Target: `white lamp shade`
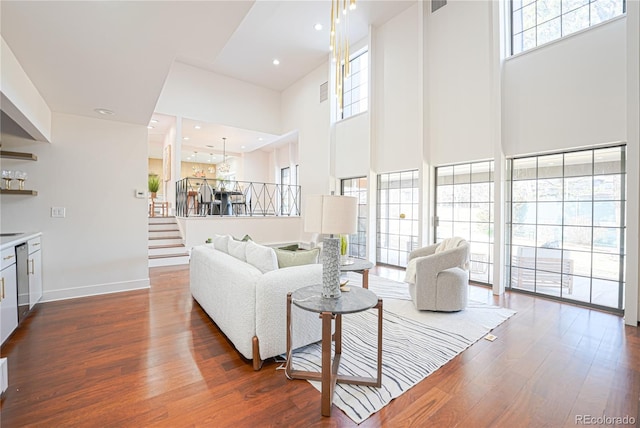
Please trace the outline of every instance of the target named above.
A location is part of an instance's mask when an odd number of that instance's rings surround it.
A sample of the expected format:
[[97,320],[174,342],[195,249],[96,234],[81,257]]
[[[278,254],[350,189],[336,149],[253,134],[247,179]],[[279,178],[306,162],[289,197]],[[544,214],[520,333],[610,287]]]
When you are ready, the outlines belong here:
[[307,198],[304,215],[304,231],[325,234],[352,234],[357,232],[357,211],[358,209],[357,198],[348,196],[332,195],[312,195]]

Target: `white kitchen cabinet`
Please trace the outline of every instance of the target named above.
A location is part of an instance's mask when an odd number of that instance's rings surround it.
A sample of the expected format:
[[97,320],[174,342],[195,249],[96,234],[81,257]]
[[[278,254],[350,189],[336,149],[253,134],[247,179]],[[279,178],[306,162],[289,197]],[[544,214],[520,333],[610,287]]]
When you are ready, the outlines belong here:
[[16,328],[18,324],[17,307],[17,286],[16,263],[15,247],[11,247],[1,251],[1,267],[2,265],[0,284],[0,343],[4,342]]
[[29,254],[28,259],[29,296],[29,309],[31,310],[36,303],[42,298],[43,292],[42,277],[41,238],[38,236],[27,241]]

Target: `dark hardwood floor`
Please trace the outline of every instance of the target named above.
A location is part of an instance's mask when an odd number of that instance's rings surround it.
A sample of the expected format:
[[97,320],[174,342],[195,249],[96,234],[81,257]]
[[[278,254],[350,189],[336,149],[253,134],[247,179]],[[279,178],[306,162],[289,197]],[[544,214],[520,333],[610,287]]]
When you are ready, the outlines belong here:
[[[188,267],[151,268],[152,289],[41,304],[2,347],[2,356],[9,358],[9,388],[1,403],[0,424],[3,428],[34,426],[51,427],[236,426],[356,426],[337,407],[329,418],[320,416],[320,394],[304,380],[287,381],[279,363],[267,361],[261,371],[253,372],[251,362],[243,360],[190,296],[188,288]],[[471,286],[471,298],[512,308],[519,312],[492,332],[498,337],[494,342],[481,340],[362,424],[368,426],[552,427],[573,426],[581,415],[637,418],[640,393],[640,329],[626,326],[618,316],[515,293],[495,299],[487,288]],[[401,280],[403,273],[379,266],[373,273]]]

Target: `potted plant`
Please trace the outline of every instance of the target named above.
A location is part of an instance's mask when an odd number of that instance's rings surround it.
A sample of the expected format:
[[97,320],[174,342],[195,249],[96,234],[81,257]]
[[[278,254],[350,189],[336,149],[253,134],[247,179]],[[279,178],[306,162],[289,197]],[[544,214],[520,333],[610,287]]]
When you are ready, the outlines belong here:
[[155,200],[157,193],[159,189],[160,183],[159,177],[156,175],[149,175],[148,180],[148,189],[151,195],[151,198]]

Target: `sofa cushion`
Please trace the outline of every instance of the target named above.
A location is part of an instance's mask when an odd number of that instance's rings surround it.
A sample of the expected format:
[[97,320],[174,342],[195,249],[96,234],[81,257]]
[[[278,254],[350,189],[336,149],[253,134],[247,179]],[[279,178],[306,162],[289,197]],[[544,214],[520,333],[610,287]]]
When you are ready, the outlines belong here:
[[320,251],[318,248],[310,250],[294,251],[290,251],[278,249],[274,249],[276,254],[279,268],[309,264],[313,264],[318,263],[318,258]]
[[215,249],[222,252],[227,253],[228,253],[228,248],[229,236],[227,235],[214,235],[213,242]]
[[272,248],[257,244],[250,240],[246,245],[246,262],[259,269],[263,273],[264,273],[278,269],[278,262],[276,254]]
[[228,254],[232,256],[241,261],[246,261],[246,252],[247,242],[241,241],[236,241],[232,239],[228,239]]

